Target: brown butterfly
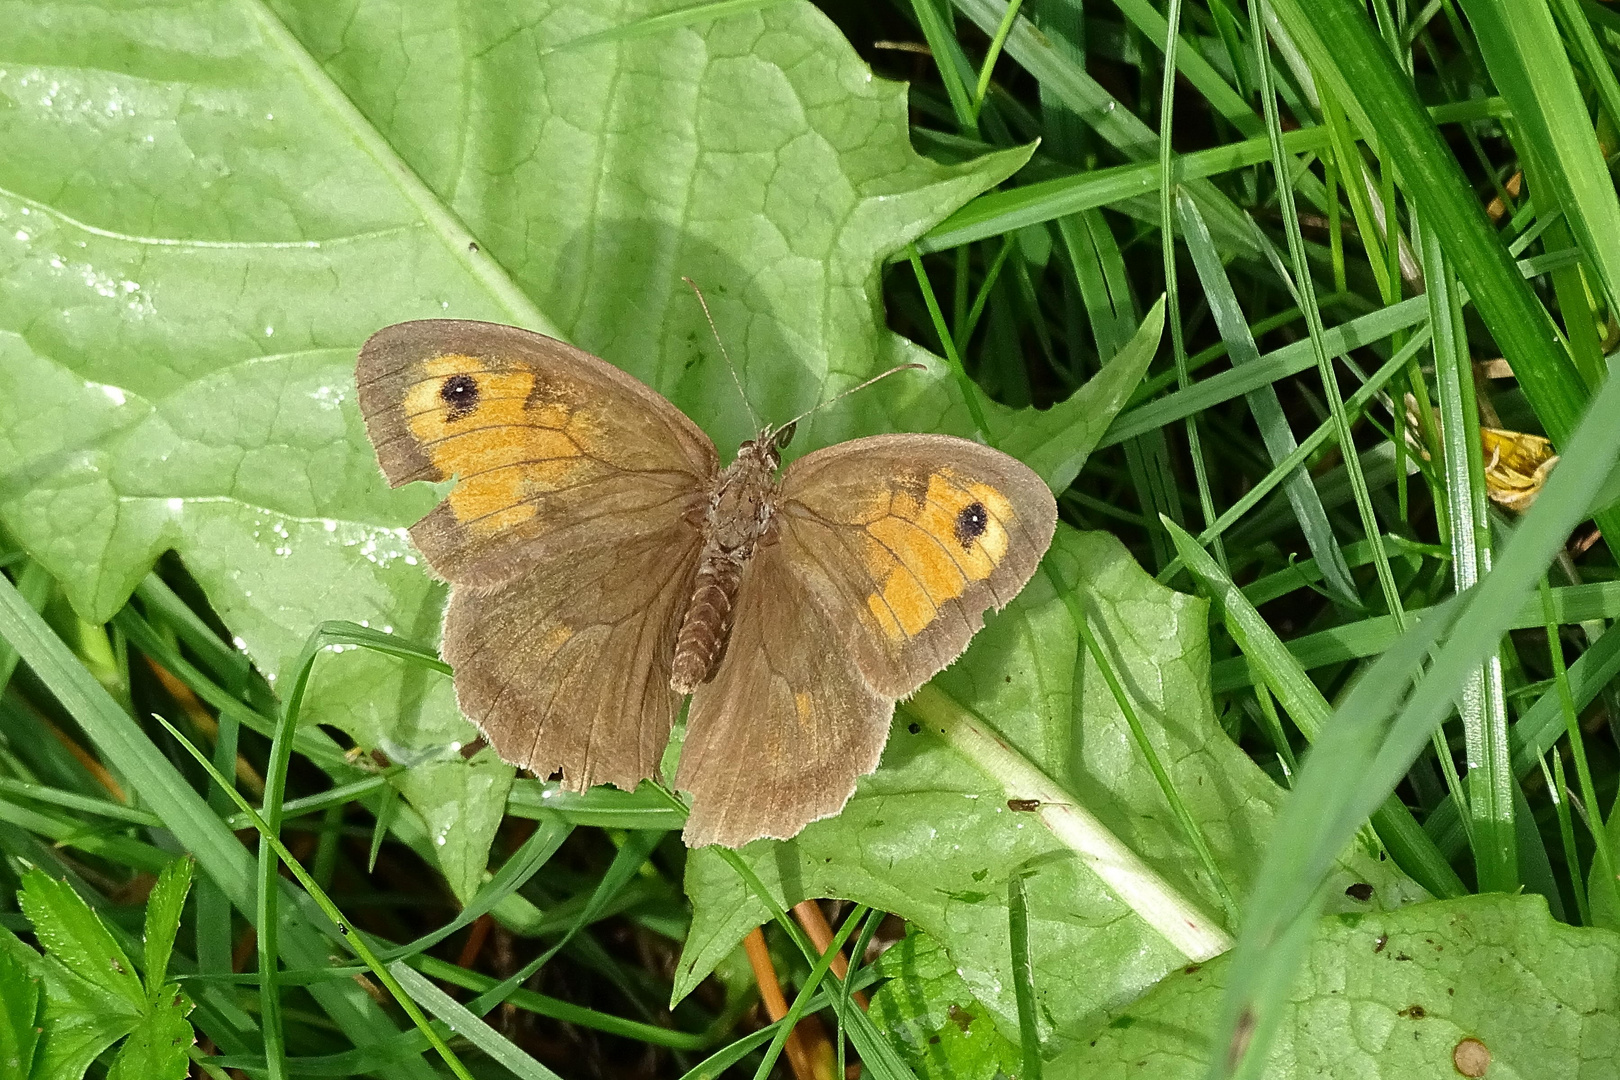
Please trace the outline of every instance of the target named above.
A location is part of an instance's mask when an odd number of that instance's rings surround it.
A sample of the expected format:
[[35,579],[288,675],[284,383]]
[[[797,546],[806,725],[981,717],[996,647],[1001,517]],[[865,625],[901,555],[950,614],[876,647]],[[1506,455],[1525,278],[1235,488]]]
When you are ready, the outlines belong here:
[[567,344],[515,327],[461,320],[427,320],[387,326],[364,344],[357,371],[360,406],[383,470],[392,485],[457,478],[446,499],[410,530],[417,548],[452,587],[442,641],[461,707],[504,760],[580,791],[603,781],[627,790],[656,774],[683,695],[693,695],[675,785],[694,796],[684,836],[690,846],[791,837],[813,820],[836,814],[880,758],[896,704],[961,654],[988,608],[1005,606],[1027,582],[1053,537],[1057,512],[1052,494],[1034,471],[996,449],[943,435],[883,435],[853,440],[805,455],[776,476],[795,423],[763,430],[722,470],[712,441],[668,400],[621,370]]

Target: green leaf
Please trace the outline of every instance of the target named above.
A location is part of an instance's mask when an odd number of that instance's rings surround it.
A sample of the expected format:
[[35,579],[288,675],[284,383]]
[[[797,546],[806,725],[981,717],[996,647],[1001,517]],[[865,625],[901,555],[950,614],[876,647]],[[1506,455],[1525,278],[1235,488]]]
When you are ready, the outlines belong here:
[[0,1080],[27,1080],[38,1048],[43,996],[40,977],[34,974],[11,952],[0,949]]
[[[1282,1027],[1265,1075],[1347,1079],[1459,1076],[1452,1059],[1466,1038],[1482,1043],[1491,1058],[1486,1076],[1575,1076],[1610,1067],[1619,1012],[1612,988],[1620,961],[1620,935],[1604,930],[1574,928],[1552,920],[1541,897],[1496,894],[1419,904],[1396,911],[1322,918],[1301,977],[1291,990]],[[1204,1076],[1211,1066],[1209,1033],[1230,971],[1231,955],[1171,975],[1149,994],[1097,1025],[1090,1039],[1047,1064],[1047,1075],[1057,1080],[1136,1074],[1169,1080]]]
[[144,974],[149,997],[154,1003],[166,984],[168,966],[186,898],[190,888],[195,864],[191,856],[184,856],[169,863],[163,870],[149,896],[146,911],[144,942],[145,962]]
[[156,1009],[143,1018],[122,1045],[107,1073],[108,1080],[185,1080],[189,1067],[188,1051],[195,1040],[195,1033],[186,1016],[192,1005],[171,985],[174,998],[170,1004]]
[[[689,412],[727,450],[755,433],[682,274],[702,284],[759,414],[781,421],[890,364],[919,359],[929,367],[892,391],[861,394],[800,424],[797,453],[924,416],[932,429],[968,432],[967,416],[939,361],[885,329],[880,314],[880,262],[1024,163],[1027,147],[947,168],[911,150],[903,86],[876,79],[826,18],[807,4],[728,5],[707,21],[655,20],[691,4],[525,0],[467,11],[447,0],[413,6],[408,17],[382,6],[343,10],[318,0],[281,0],[267,5],[150,8],[134,19],[114,9],[30,5],[6,26],[18,63],[5,76],[7,157],[0,170],[0,480],[0,521],[60,582],[87,621],[106,621],[163,550],[177,550],[238,642],[266,674],[283,676],[319,621],[347,618],[431,644],[438,634],[445,588],[428,578],[402,531],[435,503],[429,488],[387,489],[354,405],[353,366],[359,344],[384,324],[425,316],[495,319],[564,335],[644,379]],[[444,678],[377,655],[323,656],[311,686],[306,722],[332,725],[399,760],[470,737]],[[467,779],[459,789],[489,800],[448,833],[439,855],[464,897],[501,787]],[[414,785],[426,815],[443,822],[456,782]],[[93,127],[67,102],[96,103]]]
[[[1126,722],[1089,654],[1081,665],[1078,633],[1053,580],[1077,595],[1182,798],[1206,831],[1220,870],[1239,894],[1249,891],[1283,793],[1220,731],[1210,695],[1206,603],[1155,584],[1114,539],[1060,527],[1046,566],[1006,610],[990,619],[964,657],[929,687],[986,720],[1012,755],[1068,794],[1066,801],[1095,815],[1175,896],[1216,911],[1214,892],[1197,872],[1150,769],[1138,756]],[[864,779],[840,817],[812,824],[792,842],[757,841],[741,853],[782,905],[813,897],[842,897],[899,913],[938,941],[1005,1039],[1019,1039],[1008,929],[1007,878],[1025,872],[1037,1018],[1047,1053],[1053,1053],[1120,1001],[1133,999],[1188,960],[1043,825],[1043,816],[1009,809],[1015,791],[902,708],[878,772]],[[687,887],[695,912],[675,984],[679,998],[768,913],[713,850],[699,849],[688,858]],[[1343,888],[1360,881],[1373,885],[1377,906],[1398,906],[1423,892],[1387,864],[1352,850],[1335,873],[1337,904],[1351,908]]]
[[466,763],[458,759],[428,762],[402,771],[393,780],[423,820],[437,852],[440,868],[456,896],[465,903],[471,900],[483,882],[489,846],[505,814],[507,796],[513,782],[513,770],[498,759],[492,751],[484,751]]
[[51,955],[76,974],[100,988],[117,995],[138,1008],[144,1006],[145,996],[133,965],[96,915],[65,880],[57,880],[37,869],[32,869],[23,878],[24,888],[18,896],[23,910],[33,924],[36,937]]
[[140,1022],[140,1010],[125,997],[107,991],[74,973],[54,957],[41,956],[6,929],[0,927],[0,955],[44,984],[44,1003],[38,1014],[39,1039],[34,1051],[33,1080],[79,1080],[97,1057]]
[[877,1025],[900,1049],[920,1080],[990,1080],[999,1073],[1019,1075],[1020,1049],[1001,1034],[967,986],[943,948],[931,937],[913,929],[904,939],[886,951],[874,965],[888,980],[872,996],[870,1014]]

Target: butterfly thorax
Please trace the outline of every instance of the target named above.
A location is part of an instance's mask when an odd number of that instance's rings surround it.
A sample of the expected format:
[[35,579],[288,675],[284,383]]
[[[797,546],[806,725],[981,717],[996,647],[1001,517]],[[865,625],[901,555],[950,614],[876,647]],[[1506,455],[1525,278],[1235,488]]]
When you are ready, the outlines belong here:
[[677,693],[688,694],[712,676],[725,649],[731,627],[737,593],[745,569],[761,542],[770,542],[777,489],[776,473],[780,455],[768,429],[757,438],[743,443],[734,461],[716,477],[702,523],[704,544],[693,589],[676,642],[670,685]]

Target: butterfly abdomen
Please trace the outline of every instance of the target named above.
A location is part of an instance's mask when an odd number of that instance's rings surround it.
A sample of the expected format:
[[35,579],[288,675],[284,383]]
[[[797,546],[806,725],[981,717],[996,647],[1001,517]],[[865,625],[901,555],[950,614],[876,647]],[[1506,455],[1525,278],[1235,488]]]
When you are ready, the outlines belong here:
[[671,688],[681,694],[690,694],[711,676],[717,665],[730,632],[736,597],[745,563],[726,552],[709,551],[700,566],[691,601],[678,634],[670,681]]
[[714,675],[729,636],[742,575],[762,538],[771,531],[776,489],[774,476],[779,458],[767,432],[760,439],[744,442],[732,464],[716,478],[703,525],[705,541],[691,599],[678,634],[669,685],[677,694],[689,694]]

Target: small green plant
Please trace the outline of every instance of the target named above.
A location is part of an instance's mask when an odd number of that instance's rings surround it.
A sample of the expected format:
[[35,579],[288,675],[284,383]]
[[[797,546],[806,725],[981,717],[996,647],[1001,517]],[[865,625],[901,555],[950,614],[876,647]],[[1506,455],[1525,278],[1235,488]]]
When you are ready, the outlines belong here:
[[141,966],[137,969],[111,930],[65,879],[54,879],[36,867],[25,874],[19,902],[45,952],[40,955],[6,929],[0,931],[0,1074],[6,1080],[77,1080],[113,1044],[120,1044],[107,1069],[108,1080],[179,1080],[187,1075],[195,1035],[188,1017],[195,1006],[168,971],[195,863],[183,855],[164,866],[146,904]]

